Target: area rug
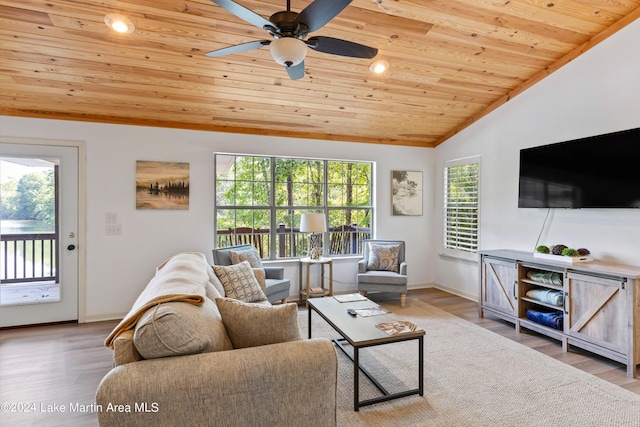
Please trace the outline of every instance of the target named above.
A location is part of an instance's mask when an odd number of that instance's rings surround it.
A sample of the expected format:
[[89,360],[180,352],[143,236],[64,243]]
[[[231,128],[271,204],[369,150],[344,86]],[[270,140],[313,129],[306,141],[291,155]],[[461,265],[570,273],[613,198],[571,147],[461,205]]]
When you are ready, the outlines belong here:
[[[339,365],[337,426],[370,426],[517,427],[551,426],[558,427],[640,427],[640,396],[549,357],[536,351],[420,301],[412,301],[404,310],[395,305],[386,306],[401,318],[409,320],[425,329],[424,396],[412,396],[364,407],[357,412],[353,411],[353,364],[347,357],[338,350]],[[391,392],[417,387],[417,340],[363,349],[360,353],[361,363]],[[316,314],[312,313],[312,337],[337,338],[337,333]],[[360,398],[365,399],[380,395],[377,390],[361,373],[360,384]],[[299,323],[304,337],[307,337],[307,312],[304,308],[299,315]]]

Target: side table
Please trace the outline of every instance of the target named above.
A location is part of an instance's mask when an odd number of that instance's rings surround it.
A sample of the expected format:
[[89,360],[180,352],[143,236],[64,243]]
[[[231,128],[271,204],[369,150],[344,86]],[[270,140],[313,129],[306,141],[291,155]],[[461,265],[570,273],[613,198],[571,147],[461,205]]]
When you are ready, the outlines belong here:
[[[331,258],[323,257],[317,259],[313,259],[308,257],[300,258],[299,265],[299,299],[301,303],[303,300],[303,296],[307,299],[312,297],[331,296],[333,295],[333,264]],[[310,270],[312,265],[320,265],[321,269],[321,283],[319,288],[311,287],[310,280]],[[325,289],[325,265],[329,265],[329,289]],[[306,279],[303,287],[303,270],[306,265]],[[322,289],[318,293],[313,291],[316,290]]]

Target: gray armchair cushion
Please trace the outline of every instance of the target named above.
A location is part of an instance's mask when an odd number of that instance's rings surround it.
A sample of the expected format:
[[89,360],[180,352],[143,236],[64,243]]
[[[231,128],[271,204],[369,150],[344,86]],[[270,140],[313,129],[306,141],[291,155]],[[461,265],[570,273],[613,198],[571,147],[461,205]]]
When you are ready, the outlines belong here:
[[361,283],[381,284],[398,285],[405,285],[407,282],[407,277],[393,272],[381,271],[369,271],[365,273],[358,274],[358,282]]
[[231,259],[230,251],[241,252],[239,251],[254,250],[256,249],[251,245],[239,245],[235,246],[213,249],[213,256],[214,264],[223,266],[228,265],[232,265],[233,263]]

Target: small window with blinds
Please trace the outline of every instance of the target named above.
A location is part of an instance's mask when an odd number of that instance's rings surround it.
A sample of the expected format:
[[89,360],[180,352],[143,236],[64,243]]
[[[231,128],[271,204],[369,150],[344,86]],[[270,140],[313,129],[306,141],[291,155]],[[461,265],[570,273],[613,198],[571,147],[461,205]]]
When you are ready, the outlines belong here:
[[449,162],[444,170],[444,207],[445,211],[444,220],[444,248],[474,253],[478,251],[479,181],[479,157],[461,161]]

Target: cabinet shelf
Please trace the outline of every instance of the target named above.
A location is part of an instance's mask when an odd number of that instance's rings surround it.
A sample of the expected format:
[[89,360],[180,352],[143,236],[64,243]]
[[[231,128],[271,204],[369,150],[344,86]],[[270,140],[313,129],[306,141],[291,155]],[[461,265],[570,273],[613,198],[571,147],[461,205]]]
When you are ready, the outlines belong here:
[[534,281],[530,279],[521,279],[521,282],[536,286],[555,290],[559,290],[561,291],[563,290],[563,286],[545,283]]
[[547,303],[541,301],[526,297],[522,297],[521,300],[526,302],[529,303],[559,311],[563,311],[564,307],[563,306],[559,306]]
[[550,337],[556,339],[561,340],[564,338],[564,334],[562,330],[555,329],[532,321],[523,317],[518,320],[519,327],[523,327],[542,334]]

